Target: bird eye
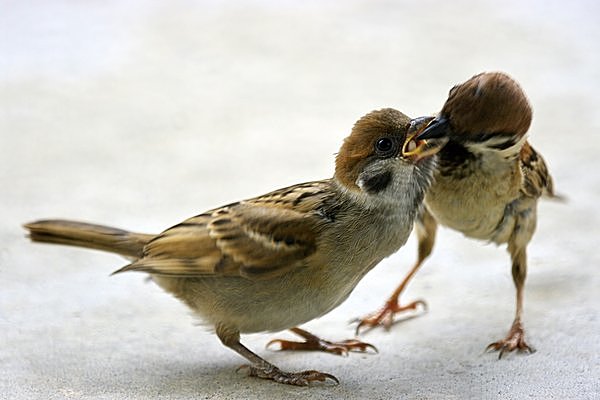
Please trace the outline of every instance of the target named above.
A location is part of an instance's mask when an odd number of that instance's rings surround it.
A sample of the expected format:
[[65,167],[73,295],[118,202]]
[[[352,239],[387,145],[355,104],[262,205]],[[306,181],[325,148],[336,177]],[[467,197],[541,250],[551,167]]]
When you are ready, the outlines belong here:
[[385,137],[377,140],[375,144],[375,150],[378,155],[384,157],[388,157],[394,154],[396,150],[396,142],[391,138]]

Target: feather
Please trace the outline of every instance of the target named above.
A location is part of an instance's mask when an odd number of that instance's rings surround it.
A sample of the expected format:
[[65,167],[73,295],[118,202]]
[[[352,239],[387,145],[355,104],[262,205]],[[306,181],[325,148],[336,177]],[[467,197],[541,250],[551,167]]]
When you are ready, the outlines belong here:
[[253,279],[267,279],[307,265],[307,258],[317,251],[317,236],[321,225],[331,221],[322,210],[334,192],[330,189],[331,181],[327,180],[301,184],[278,190],[259,197],[215,209],[187,220],[166,230],[148,243],[144,249],[142,258],[114,272],[139,271],[160,275],[185,277],[238,276]]

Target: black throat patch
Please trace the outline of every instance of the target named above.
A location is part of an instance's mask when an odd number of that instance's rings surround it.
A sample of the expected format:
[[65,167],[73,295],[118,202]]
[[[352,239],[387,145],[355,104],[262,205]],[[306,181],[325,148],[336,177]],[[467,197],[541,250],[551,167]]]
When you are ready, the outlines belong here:
[[464,178],[470,175],[472,171],[477,165],[477,156],[471,152],[464,146],[451,140],[438,154],[438,172],[443,176],[451,176],[458,179]]
[[390,183],[392,179],[392,175],[390,171],[386,171],[379,174],[371,176],[365,179],[362,183],[363,189],[369,193],[377,193],[387,188]]

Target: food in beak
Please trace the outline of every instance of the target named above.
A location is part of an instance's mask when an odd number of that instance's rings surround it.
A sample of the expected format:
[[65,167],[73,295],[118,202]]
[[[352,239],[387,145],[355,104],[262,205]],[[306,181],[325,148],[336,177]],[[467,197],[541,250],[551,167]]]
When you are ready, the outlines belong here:
[[405,143],[402,152],[402,157],[418,160],[436,154],[443,146],[448,140],[444,138],[438,139],[417,140],[418,133],[409,138]]
[[410,153],[411,152],[412,152],[417,148],[417,144],[415,140],[414,139],[410,139],[412,140],[409,140],[407,145],[406,147],[406,151]]
[[415,161],[434,155],[447,143],[448,139],[445,137],[420,139],[419,137],[436,119],[433,117],[427,116],[425,117],[419,117],[412,120],[407,136],[402,149],[402,157]]

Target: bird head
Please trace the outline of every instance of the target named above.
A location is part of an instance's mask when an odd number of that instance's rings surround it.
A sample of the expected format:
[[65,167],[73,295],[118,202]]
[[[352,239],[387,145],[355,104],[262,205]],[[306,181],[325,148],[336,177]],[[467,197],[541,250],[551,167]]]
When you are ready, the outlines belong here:
[[467,147],[501,151],[510,150],[514,147],[518,151],[532,120],[532,110],[525,94],[517,82],[509,76],[500,72],[485,72],[474,76],[465,82],[454,86],[450,91],[447,99],[440,113],[419,136],[418,139],[429,139],[446,137]]
[[405,196],[413,199],[421,197],[429,185],[435,163],[433,156],[439,149],[444,140],[417,140],[416,136],[425,128],[429,120],[425,118],[414,120],[394,109],[386,108],[369,113],[356,122],[350,135],[345,140],[336,158],[335,179],[351,192],[363,194],[368,197],[396,199]]

